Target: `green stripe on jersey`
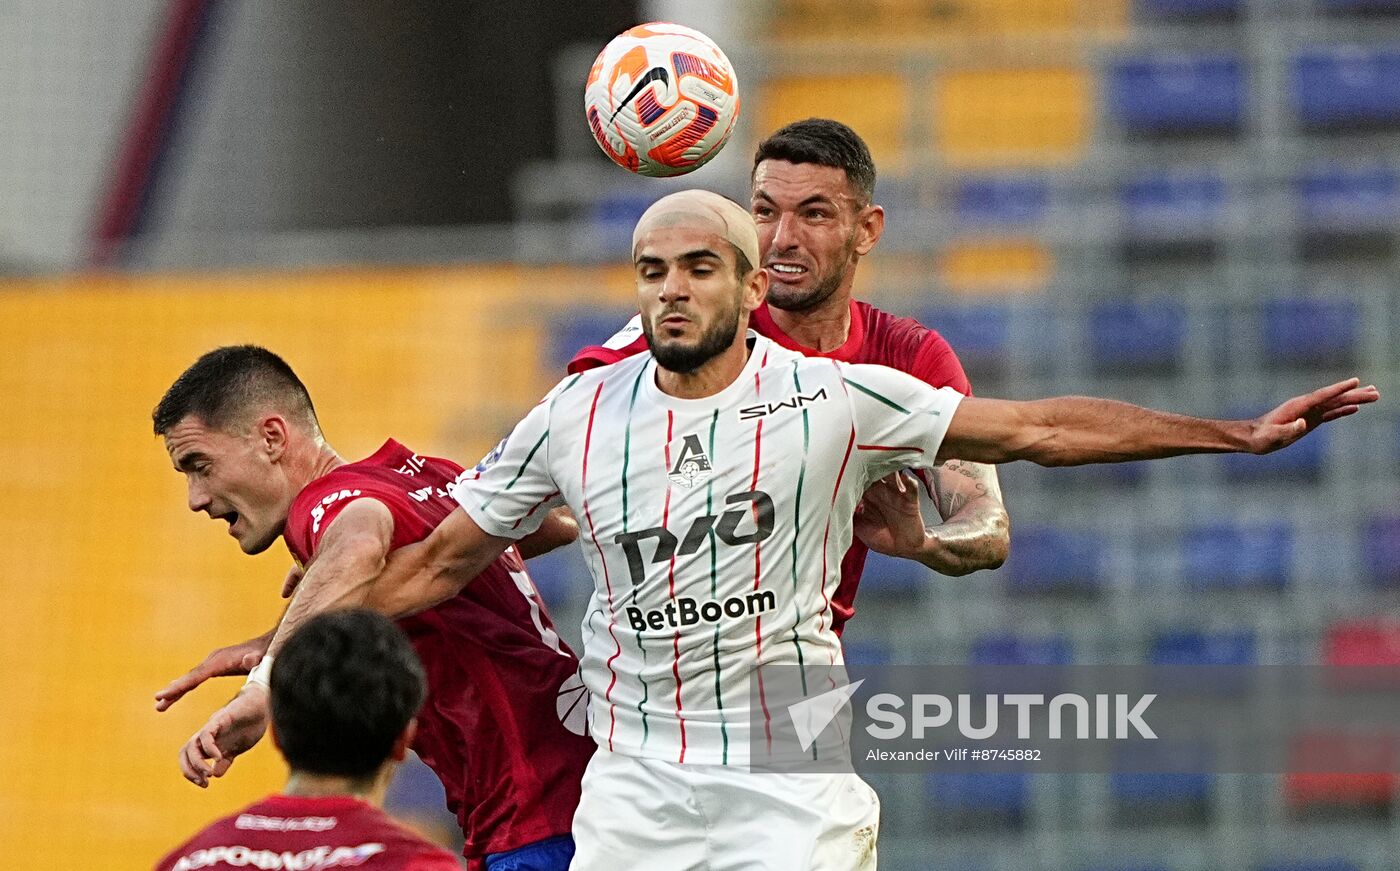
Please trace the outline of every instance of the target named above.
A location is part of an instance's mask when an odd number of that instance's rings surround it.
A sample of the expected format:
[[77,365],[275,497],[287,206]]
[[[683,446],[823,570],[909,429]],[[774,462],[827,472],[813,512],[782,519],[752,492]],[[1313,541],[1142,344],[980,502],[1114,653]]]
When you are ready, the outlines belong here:
[[[728,764],[728,755],[729,743],[726,720],[723,712],[722,669],[720,657],[720,632],[718,622],[714,631],[713,654],[716,702],[720,717],[722,741],[722,764]],[[715,534],[712,529],[708,534],[710,545],[711,566],[710,573],[712,600],[718,600],[717,581],[717,547]],[[715,409],[710,426],[708,454],[712,463],[715,456],[715,440],[719,411]],[[713,480],[707,483],[707,514],[713,514]]]
[[904,414],[910,414],[910,411],[892,400],[875,391],[856,382],[842,376],[842,380],[848,385],[857,389],[889,407]]

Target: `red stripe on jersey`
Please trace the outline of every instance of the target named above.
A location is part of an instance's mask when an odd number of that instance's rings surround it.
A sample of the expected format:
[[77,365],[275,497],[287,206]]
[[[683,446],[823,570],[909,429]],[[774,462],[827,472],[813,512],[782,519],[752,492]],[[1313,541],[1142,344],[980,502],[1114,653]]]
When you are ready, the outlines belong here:
[[[772,743],[771,726],[771,718],[766,701],[766,695],[761,666],[762,648],[761,622],[763,616],[757,615],[755,622],[756,652],[756,670],[760,703],[764,716],[764,723],[767,745],[770,751]],[[757,490],[761,459],[761,438],[764,420],[759,419],[755,433],[755,451],[754,468],[750,490]],[[755,542],[754,590],[758,591],[761,575],[761,542]],[[761,395],[761,371],[767,365],[768,355],[767,350],[755,375],[755,396]],[[752,511],[757,512],[756,506]]]
[[540,507],[553,498],[560,495],[560,491],[556,490],[542,498],[531,507],[527,513],[520,518],[512,525],[512,529],[518,528],[521,523],[532,515]]
[[616,620],[609,574],[605,557],[597,540],[596,529],[592,520],[586,486],[591,437],[599,399],[605,380],[599,383],[592,401],[586,432],[581,475],[581,488],[583,495],[583,506],[585,518],[589,525],[591,539],[595,545],[603,568],[609,611],[609,633],[615,643],[615,653],[606,661],[611,677],[610,682],[605,692],[605,698],[609,704],[610,725],[608,739],[608,750],[613,751],[613,737],[615,729],[615,706],[611,699],[611,693],[617,682],[617,674],[613,667],[614,661],[620,656],[621,650],[615,631]]
[[894,446],[872,445],[862,445],[855,446],[860,450],[883,451],[910,451],[918,453],[922,453],[923,449],[913,446]]
[[[681,694],[682,682],[679,672],[679,632],[677,629],[673,639],[673,677],[676,683],[676,715],[679,722],[681,747],[678,762],[684,763],[687,746],[685,724]],[[668,408],[667,415],[667,429],[664,453],[665,469],[671,470],[671,458],[670,445],[673,438],[674,414]],[[670,558],[668,570],[668,589],[671,602],[675,602],[675,553]],[[668,526],[671,490],[668,484],[663,505],[663,528]]]

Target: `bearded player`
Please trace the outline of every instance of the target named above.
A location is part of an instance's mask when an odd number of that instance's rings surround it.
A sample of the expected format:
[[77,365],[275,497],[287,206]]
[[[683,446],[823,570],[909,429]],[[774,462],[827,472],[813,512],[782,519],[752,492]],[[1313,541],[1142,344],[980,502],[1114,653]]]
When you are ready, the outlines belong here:
[[[175,381],[152,414],[176,470],[187,476],[189,509],[223,521],[246,554],[262,553],[281,536],[299,565],[316,567],[313,579],[299,585],[293,603],[315,602],[283,620],[270,641],[236,647],[233,659],[267,650],[242,691],[183,746],[179,761],[185,777],[201,787],[227,771],[234,758],[258,742],[268,721],[267,674],[285,637],[314,612],[357,605],[393,549],[423,539],[455,506],[447,492],[463,469],[449,460],[420,456],[392,439],[363,461],[346,462],[325,442],[307,389],[281,357],[256,346],[233,346],[207,352]],[[523,871],[566,868],[572,853],[570,823],[592,742],[584,736],[584,693],[578,686],[576,658],[556,633],[517,551],[511,547],[483,567],[477,583],[432,609],[400,622],[426,667],[429,691],[412,747],[438,776],[466,838],[465,855],[479,865]],[[156,695],[161,711],[212,673],[238,671],[211,667],[206,663]],[[572,523],[552,515],[543,525],[546,548],[576,536]],[[329,598],[318,595],[327,584],[339,591]]]
[[[965,397],[888,368],[804,357],[746,329],[768,290],[753,219],[744,208],[715,194],[689,190],[663,198],[646,211],[634,232],[633,254],[638,304],[651,352],[566,379],[529,413],[489,458],[461,479],[452,496],[461,505],[422,542],[396,551],[375,584],[381,608],[405,614],[455,594],[485,565],[537,525],[542,509],[565,503],[578,515],[594,588],[585,625],[581,675],[590,692],[591,731],[600,748],[589,763],[574,824],[575,871],[627,868],[865,869],[874,867],[879,800],[854,773],[754,773],[747,768],[776,714],[764,702],[763,669],[778,665],[841,663],[841,644],[831,624],[841,556],[851,544],[854,509],[871,482],[900,469],[959,459],[996,463],[1023,459],[1047,466],[1115,462],[1208,452],[1266,453],[1288,446],[1327,421],[1351,414],[1380,395],[1352,379],[1291,400],[1255,421],[1208,420],[1169,414],[1115,401],[1078,397],[1016,402]],[[287,620],[311,603],[293,602]]]
[[[903,371],[935,387],[950,387],[967,396],[972,388],[952,347],[937,333],[908,318],[897,317],[851,297],[858,264],[877,245],[884,228],[884,209],[873,201],[876,169],[867,145],[849,126],[827,119],[806,119],[781,128],[759,145],[754,159],[750,208],[757,225],[762,265],[770,280],[766,303],[754,311],[749,327],[783,347],[805,355],[852,363],[875,363]],[[920,512],[917,486],[907,473],[894,474],[873,485],[856,514],[856,539],[842,560],[842,581],[831,601],[837,634],[854,612],[854,598],[869,549],[917,561],[942,574],[957,576],[1002,565],[1009,551],[1009,523],[995,469],[989,465],[953,460],[923,473],[943,522],[926,528]],[[648,350],[639,317],[603,345],[582,349],[570,363],[569,372],[585,371]]]
[[288,640],[270,682],[273,741],[291,769],[283,794],[273,795],[214,823],[171,852],[156,865],[156,871],[189,871],[206,868],[302,868],[361,867],[369,871],[454,871],[461,868],[454,856],[410,834],[381,810],[394,769],[405,759],[427,689],[423,668],[407,638],[385,617],[363,609],[324,613],[310,620]]

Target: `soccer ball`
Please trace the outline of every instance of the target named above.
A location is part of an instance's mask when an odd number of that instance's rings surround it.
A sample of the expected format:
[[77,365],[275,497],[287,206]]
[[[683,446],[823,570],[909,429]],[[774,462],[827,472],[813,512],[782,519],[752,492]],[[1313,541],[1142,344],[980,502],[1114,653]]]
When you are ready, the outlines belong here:
[[695,170],[715,156],[729,138],[739,112],[736,73],[716,43],[697,30],[670,23],[652,23],[635,26],[614,38],[597,57],[590,71],[585,92],[585,112],[596,142],[615,163],[633,172],[652,177],[676,176]]

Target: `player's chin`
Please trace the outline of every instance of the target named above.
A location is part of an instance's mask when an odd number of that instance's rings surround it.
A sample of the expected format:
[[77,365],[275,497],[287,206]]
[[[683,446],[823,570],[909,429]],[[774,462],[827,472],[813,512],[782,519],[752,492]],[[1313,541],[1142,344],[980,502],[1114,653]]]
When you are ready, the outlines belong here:
[[239,546],[245,554],[250,555],[260,554],[268,550],[277,539],[280,533],[276,531],[269,533],[255,534],[251,531],[246,531],[238,537]]

